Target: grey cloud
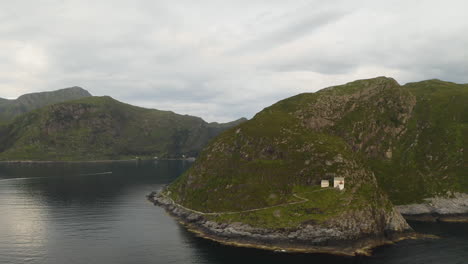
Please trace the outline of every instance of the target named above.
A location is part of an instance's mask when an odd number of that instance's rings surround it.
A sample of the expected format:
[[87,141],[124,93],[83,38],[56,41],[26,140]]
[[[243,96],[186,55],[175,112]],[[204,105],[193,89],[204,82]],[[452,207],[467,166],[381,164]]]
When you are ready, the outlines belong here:
[[430,0],[422,2],[397,0],[388,2],[366,0],[358,1],[302,1],[260,0],[218,1],[214,0],[192,1],[116,1],[87,1],[83,0],[30,2],[18,0],[0,3],[0,97],[14,98],[23,93],[57,89],[75,85],[84,87],[96,95],[109,95],[119,100],[137,105],[199,116],[209,121],[228,121],[242,116],[251,117],[257,112],[283,98],[302,92],[311,92],[324,87],[358,79],[386,75],[394,77],[401,83],[435,78],[468,83],[468,37],[463,33],[468,31],[468,24],[464,11],[468,6],[466,2],[453,0],[443,3]]
[[345,74],[350,72],[356,68],[359,67],[359,63],[356,61],[347,60],[343,58],[332,58],[330,59],[318,57],[311,57],[307,58],[300,58],[295,60],[282,62],[277,65],[273,64],[266,66],[276,71],[307,71],[320,73],[325,74]]
[[[285,25],[283,25],[276,29],[272,28],[269,28],[269,24],[264,26],[268,27],[267,33],[261,34],[253,39],[248,41],[231,51],[235,54],[242,54],[256,52],[262,52],[276,47],[286,43],[295,41],[300,38],[310,34],[331,23],[337,21],[347,15],[348,12],[340,9],[331,9],[329,10],[320,10],[313,12],[311,12],[305,16],[291,21]],[[275,19],[280,20],[289,17],[284,15]],[[307,6],[307,9],[311,9],[315,6]],[[289,14],[289,16],[295,16],[294,12],[293,14]]]

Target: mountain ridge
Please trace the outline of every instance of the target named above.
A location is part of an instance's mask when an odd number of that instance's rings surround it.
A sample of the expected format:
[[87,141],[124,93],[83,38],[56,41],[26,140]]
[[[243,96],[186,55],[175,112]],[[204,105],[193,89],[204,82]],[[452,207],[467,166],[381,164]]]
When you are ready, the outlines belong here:
[[10,123],[2,128],[0,139],[0,160],[72,160],[125,159],[138,157],[155,158],[179,158],[183,156],[196,156],[202,147],[213,137],[226,129],[243,121],[243,118],[228,124],[219,124],[215,125],[205,122],[202,118],[188,115],[180,115],[173,112],[139,107],[120,102],[108,96],[101,97],[88,97],[47,106],[19,116]]
[[12,100],[0,98],[0,123],[5,123],[10,121],[14,119],[14,117],[45,106],[70,100],[78,99],[92,96],[88,91],[82,88],[77,86],[72,86],[74,87],[65,88],[53,91],[42,92],[25,94],[20,96],[16,99],[12,99]]

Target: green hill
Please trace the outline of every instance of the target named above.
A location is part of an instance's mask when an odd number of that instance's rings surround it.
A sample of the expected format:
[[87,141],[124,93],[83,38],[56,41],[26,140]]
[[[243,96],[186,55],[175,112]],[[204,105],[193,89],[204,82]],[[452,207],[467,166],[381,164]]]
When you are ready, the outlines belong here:
[[[340,239],[354,239],[367,236],[385,236],[389,233],[403,231],[408,227],[395,210],[387,195],[395,204],[417,202],[423,198],[455,191],[467,192],[466,161],[466,143],[468,111],[468,86],[434,80],[401,86],[391,78],[380,77],[367,80],[361,80],[311,93],[301,94],[281,101],[263,110],[252,119],[221,134],[206,147],[195,164],[169,187],[165,194],[184,207],[207,213],[203,218],[218,223],[230,224],[239,222],[257,228],[265,228],[269,230],[303,230],[307,226],[320,229],[341,232]],[[345,191],[319,188],[320,180],[345,176]],[[200,223],[200,228],[212,234],[217,232]],[[323,235],[325,239],[333,240],[337,237]]]
[[201,148],[213,137],[229,127],[244,121],[244,118],[230,124],[209,124],[197,117],[176,114],[172,112],[141,108],[119,102],[109,97],[90,97],[48,106],[20,116],[7,125],[0,129],[0,160],[78,160],[119,159],[139,157],[151,157],[178,158],[182,155],[193,156],[197,155]]
[[44,106],[66,101],[79,99],[92,96],[89,92],[79,87],[72,87],[59,90],[48,92],[35,93],[27,94],[21,96],[15,100],[9,100],[0,98],[0,124],[9,122],[17,116],[24,113],[40,108]]

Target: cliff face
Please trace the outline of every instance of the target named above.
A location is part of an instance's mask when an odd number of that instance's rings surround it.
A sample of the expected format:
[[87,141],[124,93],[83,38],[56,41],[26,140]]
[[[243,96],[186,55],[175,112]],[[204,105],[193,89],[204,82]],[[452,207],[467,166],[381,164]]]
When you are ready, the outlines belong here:
[[366,163],[375,174],[380,185],[389,195],[393,203],[402,204],[420,202],[429,197],[452,195],[456,192],[468,192],[468,178],[465,171],[467,165],[466,150],[467,146],[466,137],[468,133],[468,86],[437,80],[431,80],[399,86],[395,81],[381,78],[371,80],[364,80],[351,83],[344,86],[329,88],[320,92],[320,100],[295,113],[306,126],[317,131],[338,136],[346,141],[351,148],[365,157]]
[[[303,94],[283,100],[263,110],[252,119],[222,134],[207,146],[191,169],[170,186],[165,195],[182,206],[205,213],[204,219],[220,224],[227,224],[229,229],[233,223],[241,223],[255,229],[260,228],[260,233],[277,232],[294,239],[304,236],[302,240],[312,243],[320,243],[341,240],[357,240],[369,237],[389,238],[390,234],[401,233],[411,229],[379,187],[369,159],[387,160],[392,157],[392,146],[407,133],[407,124],[412,117],[416,101],[415,96],[392,79],[380,77],[375,79],[358,81],[341,86],[333,87],[311,94]],[[318,186],[323,178],[331,180],[335,177],[345,177],[345,191],[339,191],[332,188],[322,189]],[[316,230],[307,237],[305,230]]]
[[132,158],[136,156],[145,157],[166,157],[166,158],[197,155],[201,148],[213,137],[229,127],[230,125],[214,127],[198,117],[179,115],[172,112],[146,109],[125,104],[108,97],[92,97],[48,106],[19,117],[12,123],[2,129],[0,136],[0,159],[9,160],[83,160]]
[[373,158],[392,158],[392,144],[406,133],[408,121],[412,115],[416,102],[415,96],[392,79],[382,78],[377,79],[356,81],[343,86],[328,88],[319,92],[319,99],[314,103],[297,110],[294,114],[302,121],[304,126],[316,131],[335,135],[343,138],[352,149]]
[[468,86],[437,80],[431,80],[408,84],[402,87],[414,96],[416,102],[410,117],[406,123],[404,133],[391,141],[386,141],[388,145],[387,151],[392,154],[386,158],[369,158],[369,164],[377,177],[379,184],[388,193],[395,204],[419,203],[430,197],[453,197],[455,193],[468,193],[468,178],[466,172],[468,161],[466,151],[468,147],[467,141],[468,129]]
[[49,105],[53,104],[87,97],[91,97],[91,94],[87,91],[79,87],[71,87],[50,92],[46,92],[27,94],[21,96],[15,100],[8,100],[0,98],[0,123],[10,121],[17,116],[30,111]]

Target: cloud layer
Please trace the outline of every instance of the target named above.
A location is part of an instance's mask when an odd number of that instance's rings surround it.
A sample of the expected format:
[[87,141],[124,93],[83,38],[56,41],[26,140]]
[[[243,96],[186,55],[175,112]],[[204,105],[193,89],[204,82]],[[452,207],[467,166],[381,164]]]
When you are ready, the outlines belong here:
[[435,78],[464,83],[468,82],[468,24],[465,14],[468,6],[467,1],[350,1],[342,0],[320,1],[247,0],[229,1],[206,0],[194,1],[117,1],[59,0],[29,1],[2,1],[0,8],[0,97],[15,98],[23,93],[51,90],[78,85],[97,95],[110,95],[122,101],[137,105],[199,116],[209,121],[229,121],[243,116],[250,117],[265,107],[283,98],[302,92],[312,92],[324,87],[354,80],[384,75],[393,77],[401,83]]

